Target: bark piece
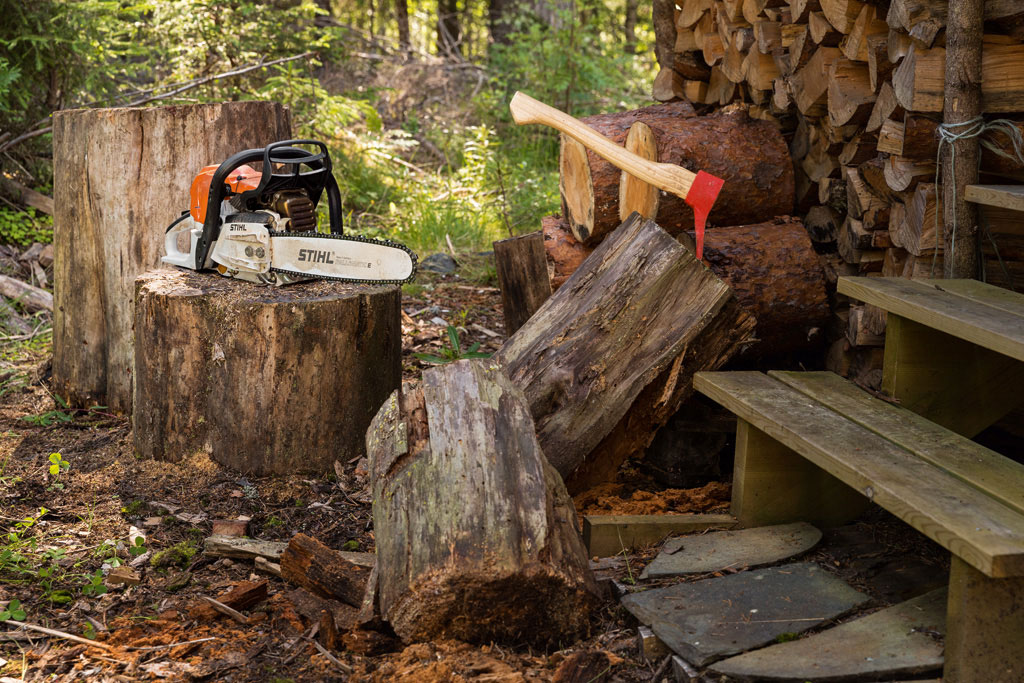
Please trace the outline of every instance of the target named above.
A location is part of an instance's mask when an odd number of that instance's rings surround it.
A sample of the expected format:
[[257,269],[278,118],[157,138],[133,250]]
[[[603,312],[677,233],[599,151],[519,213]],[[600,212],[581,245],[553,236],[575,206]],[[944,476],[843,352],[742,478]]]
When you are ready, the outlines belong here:
[[524,395],[493,362],[461,361],[424,372],[421,385],[393,393],[374,419],[367,436],[374,501],[373,506],[381,613],[404,641],[449,638],[480,642],[549,644],[574,639],[587,627],[597,591],[576,523],[576,514],[559,476],[547,462],[535,436],[533,423]]
[[[724,179],[725,183],[709,217],[712,225],[734,225],[758,220],[767,215],[789,214],[793,206],[794,180],[792,164],[783,137],[775,124],[752,119],[743,112],[722,113],[704,117],[688,117],[688,110],[671,109],[678,105],[662,105],[634,111],[584,119],[588,124],[617,142],[621,142],[635,121],[643,121],[652,131],[660,162],[684,167],[694,172],[701,170]],[[618,169],[589,151],[584,154],[571,151],[571,144],[562,146],[560,165],[563,213],[577,239],[589,245],[596,244],[619,225],[619,185],[622,174]],[[693,212],[683,199],[669,193],[661,193],[656,222],[672,235],[693,228]]]
[[501,289],[505,330],[506,336],[510,336],[535,312],[551,293],[551,285],[548,273],[543,233],[539,231],[494,242],[493,246],[498,282]]
[[230,280],[213,274],[166,270],[150,272],[139,278],[136,310],[134,445],[139,457],[176,461],[203,449],[216,461],[241,472],[288,474],[299,472],[331,472],[339,452],[351,458],[364,453],[364,433],[378,406],[400,382],[400,288],[311,281],[277,289]]
[[[526,394],[542,448],[553,465],[564,477],[571,473],[630,410],[640,393],[678,360],[688,346],[692,355],[704,329],[712,323],[732,296],[728,286],[693,258],[693,254],[653,223],[634,215],[603,242],[549,300],[494,356]],[[693,371],[688,354],[675,373]],[[630,422],[640,425],[647,416],[634,414]],[[727,359],[738,349],[727,346],[722,355]]]
[[304,534],[298,533],[290,540],[280,559],[282,577],[292,583],[324,598],[336,598],[349,605],[357,608],[361,607],[370,570],[348,561],[337,551]]
[[54,243],[55,247],[54,390],[73,405],[84,406],[99,403],[116,412],[130,413],[132,397],[133,340],[132,327],[134,281],[143,271],[160,266],[166,226],[188,206],[189,188],[194,176],[206,165],[220,163],[234,153],[291,137],[289,109],[277,104],[256,101],[148,108],[62,110],[54,115]]

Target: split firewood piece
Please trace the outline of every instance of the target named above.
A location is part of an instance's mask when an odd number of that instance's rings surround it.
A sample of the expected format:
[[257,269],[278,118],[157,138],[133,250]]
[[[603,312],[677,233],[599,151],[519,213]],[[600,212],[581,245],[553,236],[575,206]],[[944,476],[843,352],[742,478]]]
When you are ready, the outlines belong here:
[[[639,120],[650,128],[658,161],[694,171],[702,170],[725,181],[708,218],[713,225],[733,225],[757,221],[767,215],[782,215],[792,211],[794,187],[793,166],[783,137],[775,124],[752,119],[743,112],[725,113],[696,118],[669,108],[676,104],[587,118],[584,122],[613,140],[624,140],[630,127]],[[563,213],[578,241],[593,246],[621,224],[619,199],[622,172],[591,151],[573,151],[573,145],[562,146],[560,165],[560,187],[563,199]],[[694,212],[685,200],[667,191],[658,197],[656,222],[672,235],[694,227]]]
[[[619,218],[622,222],[635,211],[645,218],[655,218],[658,211],[660,189],[623,170],[620,174],[619,187]],[[624,143],[625,149],[645,159],[657,161],[658,156],[657,144],[654,133],[648,124],[642,121],[636,121],[630,127]]]
[[337,551],[304,534],[299,533],[292,537],[280,559],[282,577],[295,585],[306,589],[313,593],[326,598],[336,598],[347,604],[357,608],[361,606],[370,570],[348,561]]
[[[892,82],[899,102],[907,111],[922,112],[943,112],[945,65],[945,49],[940,47],[928,49],[911,45],[906,55],[893,73]],[[982,55],[982,108],[987,113],[1024,111],[1024,71],[1020,68],[1024,55],[1024,45],[1007,45],[985,44]]]
[[821,9],[831,25],[842,34],[849,34],[853,29],[864,5],[865,4],[856,0],[820,0]]
[[727,306],[733,297],[728,286],[696,260],[693,254],[655,224],[634,214],[600,245],[546,303],[494,356],[527,396],[543,451],[562,476],[568,476],[584,459],[604,457],[594,447],[624,418],[637,431],[650,432],[653,416],[630,410],[639,395],[663,372],[678,364],[671,383],[685,386],[692,371],[716,367],[737,352],[739,340],[726,344],[713,359],[702,359],[702,346],[716,343],[702,334],[720,316],[730,319],[730,328],[749,330],[750,325],[742,323],[743,315]]
[[385,401],[368,431],[367,442],[374,495],[373,511],[377,556],[380,612],[404,641],[453,638],[474,642],[550,644],[573,640],[588,627],[597,589],[576,522],[575,510],[561,480],[542,453],[524,395],[493,362],[465,360],[424,371],[421,385],[408,385]]

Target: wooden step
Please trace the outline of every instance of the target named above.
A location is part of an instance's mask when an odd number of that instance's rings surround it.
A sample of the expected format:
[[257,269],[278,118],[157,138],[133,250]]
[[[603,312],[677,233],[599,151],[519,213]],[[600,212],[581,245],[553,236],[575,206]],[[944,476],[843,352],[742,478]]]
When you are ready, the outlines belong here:
[[881,308],[889,312],[1024,362],[1024,296],[982,283],[964,284],[956,280],[908,280],[900,278],[839,277],[838,292]]
[[[951,432],[939,438],[938,432],[931,432],[934,449],[922,444],[910,450],[899,444],[911,442],[924,427],[912,422],[907,434],[902,424],[906,411],[878,399],[857,402],[858,418],[854,419],[773,377],[756,372],[705,372],[695,375],[694,387],[736,414],[740,418],[877,503],[990,577],[1024,576],[1024,515],[981,487],[992,487],[995,476],[978,474],[985,464],[975,465],[942,458],[950,443],[962,445]],[[864,426],[857,420],[890,426],[883,435]],[[1009,488],[1000,488],[1000,497],[1019,500]],[[1024,486],[1018,475],[1010,474],[1009,486]],[[918,453],[926,448],[930,454],[927,460]],[[817,386],[814,391],[819,398],[825,393]],[[1003,457],[991,452],[987,459]]]
[[1006,208],[1018,211],[1024,211],[1024,185],[967,185],[965,199],[970,202],[996,207]]

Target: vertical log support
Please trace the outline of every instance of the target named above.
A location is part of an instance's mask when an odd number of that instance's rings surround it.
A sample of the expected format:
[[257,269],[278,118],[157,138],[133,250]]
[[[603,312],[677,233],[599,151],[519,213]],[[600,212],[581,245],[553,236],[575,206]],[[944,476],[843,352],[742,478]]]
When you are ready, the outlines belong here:
[[548,271],[543,232],[536,232],[493,242],[496,271],[501,291],[506,336],[510,336],[524,324],[552,293]]
[[[945,82],[943,115],[945,124],[957,124],[971,121],[982,113],[981,100],[983,24],[984,0],[959,0],[950,3],[947,22]],[[976,136],[951,142],[943,160],[943,196],[945,235],[945,274],[947,278],[975,278],[977,274],[977,211],[974,205],[965,201],[965,187],[978,181],[979,144]],[[955,155],[955,169],[951,162]],[[956,229],[954,246],[954,220]]]

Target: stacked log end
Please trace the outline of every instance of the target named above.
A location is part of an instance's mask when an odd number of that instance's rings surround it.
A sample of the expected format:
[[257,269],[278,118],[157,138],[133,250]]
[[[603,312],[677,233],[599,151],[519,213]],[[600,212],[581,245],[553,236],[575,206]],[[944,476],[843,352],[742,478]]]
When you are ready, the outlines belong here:
[[[660,52],[675,52],[669,68],[663,58],[653,94],[654,100],[747,109],[750,116],[775,124],[787,137],[795,172],[795,207],[832,280],[842,274],[940,278],[943,271],[943,214],[941,185],[936,186],[936,158],[943,111],[947,7],[945,0],[894,0],[884,5],[856,0],[680,0],[673,25],[661,23],[656,34]],[[1024,119],[1024,3],[986,2],[982,67],[982,108],[987,118]],[[870,385],[878,383],[885,320],[881,312],[840,300],[833,312],[827,366]],[[1024,258],[1012,213],[981,207],[981,279],[1003,286],[1024,286]],[[1024,167],[983,146],[980,183],[1020,183]],[[1005,152],[1012,152],[1009,134],[989,132],[984,140]]]

